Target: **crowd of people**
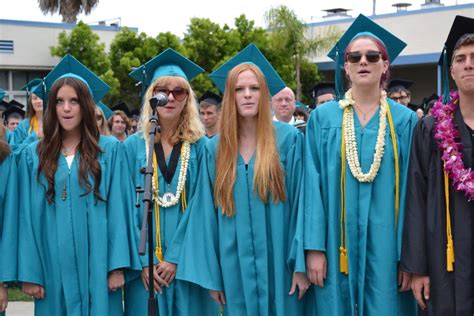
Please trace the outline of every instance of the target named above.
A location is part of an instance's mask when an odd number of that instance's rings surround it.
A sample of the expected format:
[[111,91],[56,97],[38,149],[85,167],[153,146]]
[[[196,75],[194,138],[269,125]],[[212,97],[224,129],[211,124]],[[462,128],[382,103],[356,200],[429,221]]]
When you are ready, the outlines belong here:
[[[26,114],[18,105],[3,106],[5,125],[0,127],[0,315],[8,308],[8,287],[17,286],[34,300],[35,315],[147,315],[149,291],[155,294],[158,315],[474,315],[474,19],[456,16],[442,52],[443,67],[456,83],[456,89],[425,99],[423,110],[410,104],[409,80],[390,80],[390,66],[407,44],[361,14],[328,54],[336,64],[336,82],[318,84],[314,90],[315,106],[309,111],[297,102],[294,95],[255,44],[250,44],[209,75],[222,95],[209,91],[197,99],[190,81],[205,70],[170,47],[129,74],[142,86],[143,103],[139,115],[133,115],[124,104],[111,109],[100,101],[110,87],[71,55],[66,55],[44,79],[35,79],[24,87],[28,97]],[[146,196],[141,195],[150,163],[153,239],[147,241],[154,250],[151,266],[148,255],[140,255],[139,246]],[[344,70],[348,85],[344,90],[340,68]],[[152,123],[157,116],[159,129],[155,135]]]

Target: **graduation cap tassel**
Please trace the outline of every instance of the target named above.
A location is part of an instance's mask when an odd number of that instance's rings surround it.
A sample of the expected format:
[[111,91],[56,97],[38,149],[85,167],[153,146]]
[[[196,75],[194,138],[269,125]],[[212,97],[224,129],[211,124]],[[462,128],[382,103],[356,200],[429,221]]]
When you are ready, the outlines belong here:
[[454,246],[451,228],[450,206],[449,199],[449,180],[447,172],[444,169],[444,184],[445,194],[446,216],[446,223],[447,245],[447,251],[446,255],[447,263],[447,271],[450,272],[454,271],[454,265],[455,259],[454,250]]
[[443,86],[443,103],[446,104],[449,102],[449,66],[448,64],[446,46],[444,46],[442,54],[443,56],[443,64],[442,68],[443,68],[442,72],[443,72],[442,76]]
[[341,68],[341,61],[339,57],[339,50],[337,46],[336,47],[336,58],[335,56],[336,61],[335,78],[336,92],[336,96],[338,101],[342,99],[344,95],[344,91],[343,86]]

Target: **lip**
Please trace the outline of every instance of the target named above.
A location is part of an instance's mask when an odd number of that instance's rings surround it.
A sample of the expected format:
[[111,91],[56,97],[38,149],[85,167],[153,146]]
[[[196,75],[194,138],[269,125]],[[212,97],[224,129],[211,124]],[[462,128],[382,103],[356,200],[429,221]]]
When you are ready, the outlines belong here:
[[472,74],[467,74],[461,77],[463,79],[470,78],[474,78],[474,73]]

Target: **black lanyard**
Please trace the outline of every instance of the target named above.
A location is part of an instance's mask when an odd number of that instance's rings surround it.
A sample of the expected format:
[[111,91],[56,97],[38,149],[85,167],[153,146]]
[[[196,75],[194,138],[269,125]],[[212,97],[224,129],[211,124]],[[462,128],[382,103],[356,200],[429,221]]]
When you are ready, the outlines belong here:
[[176,170],[181,149],[182,143],[183,142],[179,142],[174,145],[172,150],[170,159],[169,166],[166,165],[166,161],[163,148],[161,143],[155,144],[154,148],[158,163],[159,168],[167,184],[170,184],[172,180]]

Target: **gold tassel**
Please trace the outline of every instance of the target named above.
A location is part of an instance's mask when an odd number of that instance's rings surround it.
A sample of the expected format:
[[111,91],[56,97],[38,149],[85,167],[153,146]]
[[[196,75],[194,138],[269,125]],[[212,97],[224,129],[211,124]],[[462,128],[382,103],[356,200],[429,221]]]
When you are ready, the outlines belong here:
[[186,195],[186,189],[185,185],[184,185],[181,197],[182,206],[182,210],[183,214],[186,208],[187,208]]
[[156,247],[155,252],[156,256],[161,263],[163,260],[163,255],[161,245],[160,247]]
[[453,265],[455,260],[454,257],[454,248],[453,243],[452,236],[450,236],[448,237],[447,248],[447,270],[448,272],[452,272],[454,270],[454,266]]
[[340,272],[346,274],[348,274],[348,260],[347,251],[344,247],[340,247]]

